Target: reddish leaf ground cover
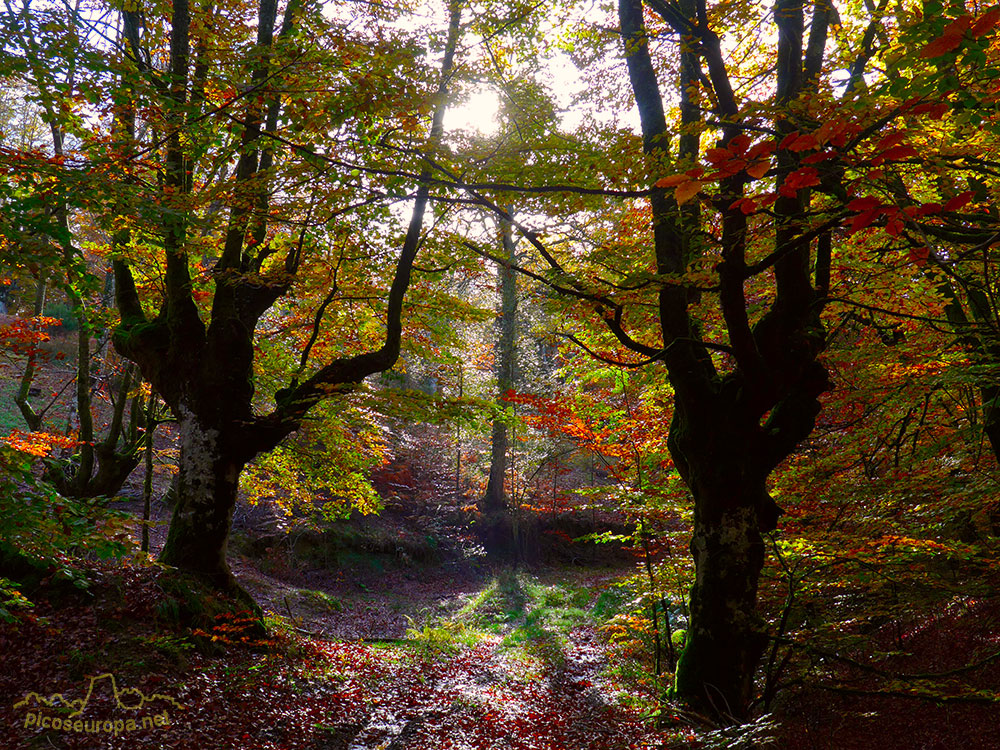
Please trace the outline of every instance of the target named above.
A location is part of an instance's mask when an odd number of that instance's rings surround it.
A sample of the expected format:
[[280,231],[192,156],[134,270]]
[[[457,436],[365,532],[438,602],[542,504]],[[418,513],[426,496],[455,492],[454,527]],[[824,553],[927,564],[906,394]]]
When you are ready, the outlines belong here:
[[[501,648],[499,635],[475,645],[439,649],[398,642],[375,643],[305,640],[286,635],[256,647],[239,644],[244,635],[238,619],[216,618],[216,626],[201,630],[205,644],[227,642],[223,652],[210,656],[187,647],[163,618],[161,579],[150,569],[135,568],[120,576],[106,573],[93,599],[70,598],[55,606],[40,601],[33,613],[18,622],[0,627],[0,720],[6,731],[5,747],[116,748],[308,748],[331,750],[354,748],[484,748],[528,750],[639,748],[662,746],[662,736],[643,723],[639,715],[610,704],[595,681],[602,653],[594,631],[582,628],[567,649],[524,662],[513,659]],[[70,723],[70,709],[46,706],[37,700],[17,706],[32,691],[48,701],[57,692],[68,700],[81,699],[93,681],[94,690],[80,716],[82,730]],[[169,724],[142,728],[141,716],[168,714]],[[154,700],[130,711],[119,706],[135,704],[140,695]],[[137,720],[138,727],[115,729],[115,721]],[[114,674],[116,688],[99,675]],[[40,727],[41,715],[49,717],[48,727]],[[60,717],[59,729],[50,727]]]

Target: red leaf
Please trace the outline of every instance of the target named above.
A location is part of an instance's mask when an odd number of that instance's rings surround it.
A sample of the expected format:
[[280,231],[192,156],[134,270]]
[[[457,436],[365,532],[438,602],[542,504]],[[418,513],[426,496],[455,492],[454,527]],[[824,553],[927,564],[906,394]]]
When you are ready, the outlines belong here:
[[832,153],[828,151],[822,151],[808,156],[802,159],[802,164],[813,164],[822,162],[832,157]]
[[751,161],[767,155],[771,154],[775,151],[776,147],[772,140],[760,141],[752,147],[747,154],[746,158]]
[[724,177],[734,175],[741,171],[746,165],[746,161],[743,159],[730,159],[718,167]]
[[746,153],[752,142],[751,138],[745,134],[740,134],[731,139],[728,145],[729,150],[736,156],[742,156]]
[[910,157],[917,156],[918,152],[913,146],[907,145],[902,145],[889,148],[880,155],[886,160],[899,160]]
[[799,133],[796,131],[786,136],[778,145],[777,149],[785,149],[799,137]]
[[952,34],[940,37],[934,40],[923,47],[920,53],[919,57],[925,59],[937,57],[953,50],[961,44],[963,37],[961,34]]
[[974,194],[972,190],[966,191],[952,198],[944,204],[943,211],[956,211],[964,206],[971,201]]
[[881,206],[881,200],[872,196],[866,196],[852,200],[853,201],[847,204],[847,209],[853,211],[860,212],[869,211],[878,207]]
[[728,149],[722,148],[711,148],[706,151],[705,157],[707,161],[716,167],[732,158],[733,154]]
[[876,148],[879,151],[883,151],[899,144],[906,138],[906,133],[903,131],[895,131],[886,135],[877,143]]
[[904,226],[904,223],[897,213],[888,220],[886,226],[886,230],[889,235],[896,238],[901,232]]
[[757,209],[757,205],[754,199],[750,197],[745,197],[735,200],[729,207],[729,209],[739,208],[744,215],[748,215],[755,212]]
[[791,188],[798,189],[818,185],[820,182],[817,169],[813,167],[803,167],[789,174],[785,179],[784,186]]
[[973,21],[973,17],[968,13],[957,18],[942,31],[943,35],[964,35],[965,31],[969,29]]
[[936,103],[927,103],[918,105],[911,110],[915,114],[920,114],[927,113],[933,120],[940,120],[950,108],[949,104],[945,102],[940,102]]
[[875,208],[863,212],[854,217],[851,223],[849,230],[851,234],[855,233],[871,225],[881,212],[881,209]]
[[797,137],[795,140],[788,144],[787,148],[794,152],[800,152],[817,148],[819,143],[814,135],[810,134],[806,134]]
[[1000,23],[1000,6],[993,6],[981,16],[971,28],[971,35],[977,39],[988,33]]
[[929,256],[929,248],[925,246],[923,247],[911,248],[909,251],[909,260],[919,266],[924,264]]

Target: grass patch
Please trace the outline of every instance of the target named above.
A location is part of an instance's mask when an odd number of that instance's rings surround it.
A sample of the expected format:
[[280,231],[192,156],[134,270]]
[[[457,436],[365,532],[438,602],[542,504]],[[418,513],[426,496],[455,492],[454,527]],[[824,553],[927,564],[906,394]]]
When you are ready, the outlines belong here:
[[338,612],[342,611],[344,606],[341,600],[323,591],[303,589],[297,590],[297,596],[301,601],[329,612]]
[[509,651],[512,658],[530,664],[541,662],[542,670],[561,669],[566,663],[565,651],[570,630],[585,624],[597,624],[588,608],[591,593],[587,588],[566,582],[542,583],[536,577],[522,571],[503,570],[452,615],[432,618],[424,625],[411,627],[406,637],[426,648],[452,652],[490,638],[501,638],[500,647]]

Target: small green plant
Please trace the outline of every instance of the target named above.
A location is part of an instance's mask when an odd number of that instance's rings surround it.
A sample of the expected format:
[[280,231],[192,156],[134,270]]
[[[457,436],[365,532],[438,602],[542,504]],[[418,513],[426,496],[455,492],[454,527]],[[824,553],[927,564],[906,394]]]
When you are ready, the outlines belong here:
[[123,555],[132,547],[124,525],[125,514],[108,510],[95,500],[64,498],[52,486],[36,477],[33,470],[35,455],[0,444],[0,571],[9,583],[0,583],[0,608],[10,617],[10,608],[27,606],[22,590],[29,592],[43,581],[67,582],[80,589],[90,586],[87,574],[79,562],[83,559],[104,559]]
[[464,646],[472,646],[480,640],[482,634],[460,622],[447,620],[429,623],[419,628],[413,619],[408,617],[410,625],[405,634],[408,641],[420,648],[433,652],[456,653]]
[[137,642],[144,647],[153,649],[165,656],[176,661],[182,661],[186,658],[186,654],[192,651],[195,647],[185,635],[164,633],[136,637]]
[[19,591],[20,584],[7,578],[0,577],[0,621],[13,622],[16,618],[13,611],[27,609],[33,606],[31,602]]
[[67,653],[70,673],[76,680],[94,671],[96,660],[95,654],[72,648]]

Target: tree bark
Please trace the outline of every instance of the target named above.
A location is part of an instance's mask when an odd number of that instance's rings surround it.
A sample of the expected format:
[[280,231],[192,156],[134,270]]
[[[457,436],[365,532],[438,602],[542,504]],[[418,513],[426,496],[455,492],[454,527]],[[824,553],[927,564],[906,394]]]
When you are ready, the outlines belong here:
[[[498,334],[495,345],[498,406],[502,409],[505,403],[502,397],[513,387],[515,382],[517,293],[516,275],[513,266],[515,262],[515,245],[510,221],[501,219],[501,237],[507,264],[498,264],[497,273],[500,291]],[[509,510],[506,492],[507,454],[509,445],[507,424],[501,418],[493,421],[491,440],[491,459],[488,483],[482,502],[481,510],[484,514],[504,513]]]
[[[738,722],[748,717],[754,693],[754,675],[768,638],[757,608],[757,587],[765,556],[761,533],[774,529],[780,511],[766,490],[767,477],[813,429],[819,409],[818,396],[829,387],[825,368],[816,359],[826,344],[819,313],[823,303],[810,281],[810,244],[801,238],[809,192],[780,197],[775,207],[774,253],[774,304],[754,325],[748,316],[745,285],[752,275],[747,266],[748,219],[737,206],[750,177],[742,172],[719,179],[719,196],[711,208],[719,214],[721,262],[717,264],[719,305],[728,337],[731,369],[720,372],[700,334],[690,308],[699,297],[681,285],[665,285],[658,295],[662,347],[636,346],[631,338],[611,329],[623,344],[662,362],[675,392],[674,413],[668,439],[669,451],[695,502],[691,551],[695,565],[687,640],[677,666],[673,696],[720,723]],[[684,0],[683,5],[647,0],[681,38],[680,100],[686,128],[680,140],[679,161],[684,164],[699,158],[688,88],[702,57],[707,65],[716,116],[723,121],[721,147],[743,133],[741,112],[729,79],[719,37],[710,29],[705,0]],[[649,51],[641,0],[620,0],[619,11],[630,80],[640,114],[645,150],[655,184],[664,164],[677,163],[672,153],[658,82]],[[803,88],[803,56],[812,76],[821,60],[825,32],[816,28],[805,51],[801,0],[778,0],[774,13],[779,34],[775,117],[778,133],[791,132],[795,124],[782,113]],[[652,230],[658,273],[684,275],[699,256],[700,215],[697,207],[679,205],[667,192],[654,186],[651,192]],[[789,151],[778,155],[778,181],[798,167],[798,157]],[[828,23],[828,13],[816,13],[815,24]]]
[[[302,262],[301,248],[291,248],[273,273],[261,266],[270,252],[259,247],[267,229],[270,159],[261,140],[276,127],[280,99],[266,90],[263,83],[277,77],[269,58],[277,7],[273,0],[260,0],[257,43],[249,78],[262,86],[261,94],[248,102],[237,177],[239,188],[254,195],[248,203],[233,202],[222,254],[214,268],[215,291],[207,320],[195,302],[187,252],[188,218],[182,209],[184,195],[192,190],[192,168],[183,135],[198,101],[203,71],[196,59],[193,89],[188,78],[191,21],[188,1],[174,0],[167,89],[162,93],[169,101],[163,201],[172,209],[163,213],[160,230],[164,238],[163,299],[156,317],[147,318],[131,268],[123,259],[114,262],[116,296],[122,319],[112,338],[118,352],[135,362],[168,406],[180,425],[181,445],[176,505],[160,561],[196,575],[223,590],[241,594],[226,562],[227,545],[241,471],[255,455],[271,450],[297,427],[317,402],[345,394],[369,375],[392,367],[398,358],[403,327],[403,303],[422,238],[423,219],[430,200],[431,160],[421,171],[410,220],[388,292],[385,335],[381,348],[323,363],[300,383],[298,377],[275,394],[276,407],[269,415],[254,414],[254,329],[261,316],[287,291]],[[451,2],[448,36],[428,146],[431,157],[441,142],[447,91],[460,32],[461,4]],[[291,33],[299,3],[288,4],[281,34]],[[309,363],[303,354],[300,375]],[[141,62],[146,56],[136,51],[134,59]],[[138,40],[133,32],[129,39],[134,48]]]
[[[518,526],[507,493],[509,437],[508,424],[499,418],[493,421],[491,439],[491,458],[488,483],[480,504],[480,536],[488,553],[501,558],[511,559],[519,556]],[[497,382],[497,407],[502,410],[505,406],[504,396],[515,384],[516,352],[517,286],[514,268],[516,250],[510,219],[501,219],[500,224],[504,263],[497,263],[497,273],[500,295],[497,325],[498,333],[495,345],[495,367]]]
[[180,452],[179,465],[179,496],[171,521],[166,542],[160,555],[161,562],[198,574],[224,590],[237,589],[226,560],[227,545],[233,511],[236,503],[239,476],[247,460],[232,447],[223,431],[206,423],[184,404],[179,407]]

